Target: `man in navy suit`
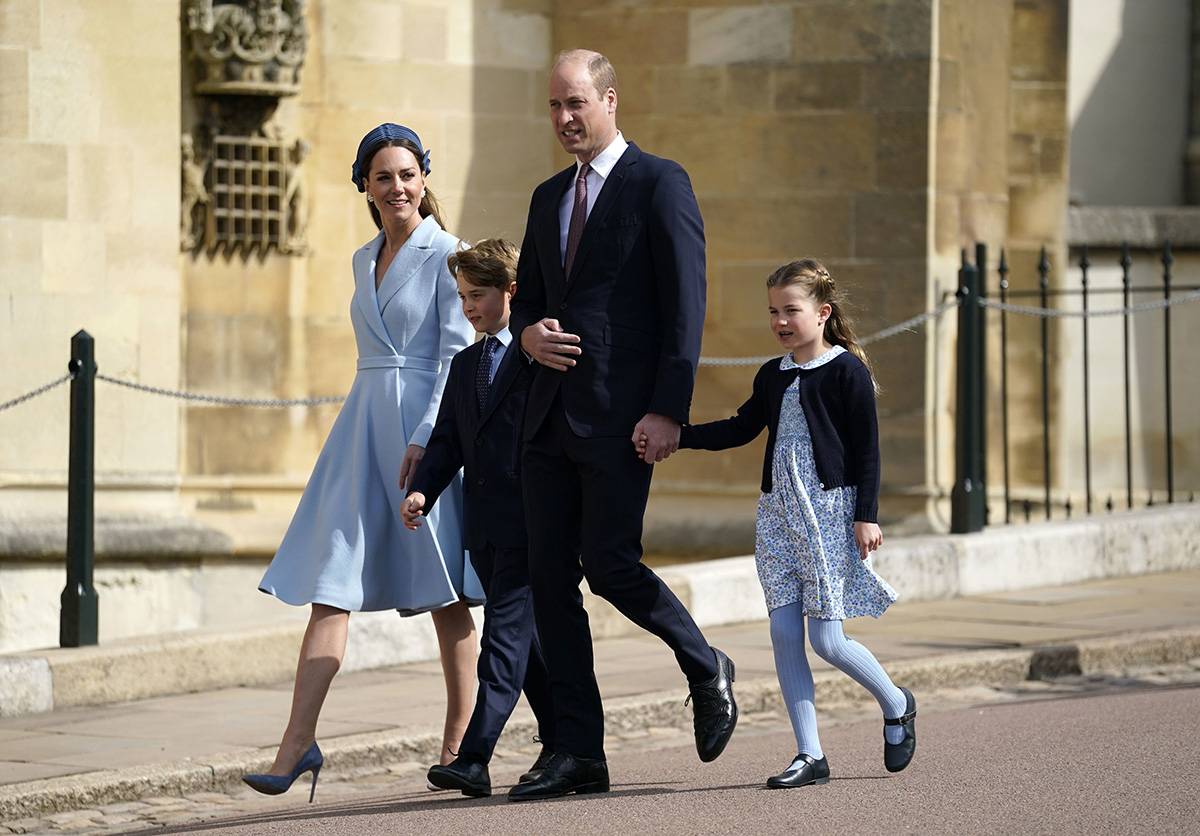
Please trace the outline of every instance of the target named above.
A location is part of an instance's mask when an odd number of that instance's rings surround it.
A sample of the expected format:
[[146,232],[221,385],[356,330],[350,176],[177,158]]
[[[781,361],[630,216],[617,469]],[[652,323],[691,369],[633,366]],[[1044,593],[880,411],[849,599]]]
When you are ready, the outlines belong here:
[[608,790],[609,782],[603,747],[603,712],[594,672],[590,631],[579,588],[581,579],[635,623],[661,638],[672,649],[690,687],[698,753],[705,762],[721,754],[736,723],[732,661],[707,643],[691,616],[667,586],[642,563],[641,532],[653,465],[677,449],[681,426],[688,418],[705,314],[705,248],[702,221],[687,173],[676,163],[647,154],[625,140],[616,126],[616,74],[605,56],[581,49],[559,54],[550,77],[550,116],[557,139],[577,163],[538,186],[533,194],[517,273],[518,291],[512,305],[511,330],[527,358],[538,365],[527,401],[523,482],[529,534],[530,578],[555,711],[556,751],[538,779],[515,786],[508,796],[515,801]]
[[484,338],[454,356],[435,427],[400,512],[407,528],[416,529],[460,468],[464,469],[465,542],[486,594],[478,667],[478,691],[475,707],[454,762],[429,768],[428,782],[475,798],[492,794],[488,765],[497,741],[523,689],[537,719],[544,752],[521,781],[536,779],[549,759],[555,743],[554,722],[546,673],[535,631],[528,572],[527,543],[520,477],[521,426],[532,370],[513,343],[508,324],[518,250],[511,242],[491,238],[449,257],[450,270],[455,273],[465,316]]

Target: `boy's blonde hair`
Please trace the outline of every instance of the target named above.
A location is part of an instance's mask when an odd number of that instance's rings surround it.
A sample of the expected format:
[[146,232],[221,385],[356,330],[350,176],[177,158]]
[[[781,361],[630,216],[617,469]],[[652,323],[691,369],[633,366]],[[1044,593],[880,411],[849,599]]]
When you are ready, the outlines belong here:
[[504,239],[482,239],[470,248],[451,254],[446,261],[450,271],[477,287],[493,287],[506,292],[516,277],[516,269],[520,250],[514,243]]
[[823,337],[829,344],[841,346],[856,356],[873,373],[867,354],[858,341],[850,319],[845,310],[847,304],[844,295],[836,286],[828,270],[820,261],[810,258],[804,258],[785,264],[773,272],[767,279],[767,289],[795,285],[801,285],[817,305],[830,304],[832,314],[825,320]]

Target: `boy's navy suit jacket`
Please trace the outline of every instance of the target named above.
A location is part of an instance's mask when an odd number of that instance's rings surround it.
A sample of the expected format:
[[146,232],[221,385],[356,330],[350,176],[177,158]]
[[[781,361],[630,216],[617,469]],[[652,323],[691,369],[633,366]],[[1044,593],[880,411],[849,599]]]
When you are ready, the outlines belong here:
[[489,544],[500,548],[525,548],[527,543],[520,479],[521,428],[533,369],[524,359],[515,337],[508,347],[493,379],[483,411],[479,412],[474,382],[483,347],[482,339],[463,350],[453,358],[434,430],[409,490],[422,492],[426,498],[426,515],[460,468],[464,468],[464,543],[469,550],[479,551]]

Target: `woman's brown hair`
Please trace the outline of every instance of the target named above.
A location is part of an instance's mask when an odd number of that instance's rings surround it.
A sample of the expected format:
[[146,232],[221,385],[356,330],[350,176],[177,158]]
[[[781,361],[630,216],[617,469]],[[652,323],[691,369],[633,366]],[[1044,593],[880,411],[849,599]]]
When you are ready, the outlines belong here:
[[[417,160],[419,170],[423,152],[414,143],[406,139],[393,139],[380,144],[364,159],[360,170],[364,172],[364,178],[369,176],[374,157],[383,147],[399,147],[410,151]],[[418,207],[418,214],[423,218],[431,215],[442,229],[447,229],[443,218],[440,205],[430,189],[426,186],[425,193]],[[376,206],[368,201],[368,208],[372,219],[378,229],[382,229],[382,223],[381,216]]]
[[859,359],[874,376],[868,356],[856,337],[851,320],[846,312],[847,302],[844,295],[837,287],[827,268],[818,259],[804,258],[785,264],[773,272],[767,279],[767,289],[795,285],[803,287],[813,301],[819,306],[829,304],[832,311],[824,324],[823,336],[826,342],[843,347]]

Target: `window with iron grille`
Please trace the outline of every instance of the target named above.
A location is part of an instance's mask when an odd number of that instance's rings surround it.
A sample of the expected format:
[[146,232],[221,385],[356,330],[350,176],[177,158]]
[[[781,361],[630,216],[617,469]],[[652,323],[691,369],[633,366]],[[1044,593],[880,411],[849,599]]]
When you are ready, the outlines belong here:
[[261,137],[217,135],[213,139],[211,165],[211,212],[206,237],[208,248],[264,252],[273,247],[282,249],[288,237],[289,226],[288,211],[289,180],[296,174],[290,158],[288,146],[282,141]]

